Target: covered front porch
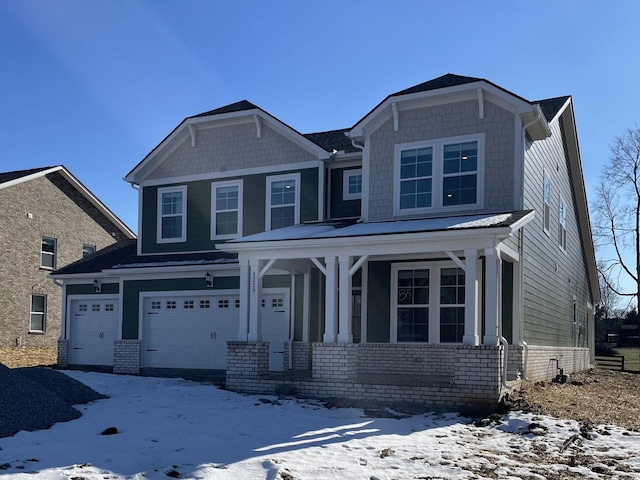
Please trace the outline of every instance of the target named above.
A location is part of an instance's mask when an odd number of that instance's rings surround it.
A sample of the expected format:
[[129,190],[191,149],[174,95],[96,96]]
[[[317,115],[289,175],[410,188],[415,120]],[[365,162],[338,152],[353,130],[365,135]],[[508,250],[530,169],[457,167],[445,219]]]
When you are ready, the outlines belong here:
[[[507,365],[503,355],[508,345],[520,341],[520,267],[515,232],[533,218],[533,211],[515,213],[365,224],[341,222],[300,225],[244,238],[219,246],[228,251],[238,253],[240,273],[240,314],[238,341],[228,343],[227,385],[230,389],[255,393],[275,392],[276,387],[289,385],[300,396],[375,399],[382,397],[406,401],[461,404],[495,402],[507,380],[505,373]],[[260,302],[263,278],[271,269],[286,270],[292,275],[290,334],[284,345],[284,372],[269,371],[269,343],[264,341]],[[511,355],[514,374],[518,369],[519,357]]]

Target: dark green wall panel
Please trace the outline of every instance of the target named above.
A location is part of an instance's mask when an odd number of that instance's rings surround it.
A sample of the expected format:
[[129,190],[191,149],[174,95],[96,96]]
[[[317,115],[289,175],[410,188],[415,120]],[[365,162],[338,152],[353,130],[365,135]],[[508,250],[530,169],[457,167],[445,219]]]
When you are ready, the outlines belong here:
[[95,295],[93,294],[102,295],[109,294],[111,295],[119,293],[119,283],[105,283],[101,285],[101,292],[96,294],[92,283],[89,284],[77,285],[67,285],[66,292],[67,296],[76,295]]
[[361,200],[343,200],[343,174],[345,170],[352,170],[357,168],[345,168],[337,169],[330,169],[330,190],[329,194],[330,208],[330,218],[336,218],[359,217],[361,209]]
[[390,342],[390,286],[391,262],[369,262],[368,281],[367,316],[367,342]]

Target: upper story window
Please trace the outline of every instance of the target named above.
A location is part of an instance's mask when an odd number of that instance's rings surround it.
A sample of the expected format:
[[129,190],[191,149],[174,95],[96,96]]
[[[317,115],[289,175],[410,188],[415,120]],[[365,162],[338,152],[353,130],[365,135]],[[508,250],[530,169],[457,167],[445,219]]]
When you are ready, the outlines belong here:
[[85,258],[89,256],[94,254],[96,251],[96,247],[95,245],[91,245],[85,244],[82,249],[82,258]]
[[40,267],[48,269],[56,269],[56,258],[57,242],[55,238],[47,237],[42,237],[41,244],[41,258]]
[[242,180],[237,181],[212,184],[212,208],[211,239],[227,239],[241,236],[242,232]]
[[362,169],[353,169],[349,170],[345,170],[343,173],[343,200],[349,200],[360,199],[362,195]]
[[44,332],[46,327],[46,302],[47,298],[46,295],[31,295],[30,318],[29,332]]
[[186,185],[179,187],[168,187],[158,189],[157,240],[159,243],[180,242],[186,240]]
[[567,212],[566,205],[563,199],[560,197],[559,203],[558,232],[558,239],[559,245],[561,249],[566,251],[567,245]]
[[267,177],[267,189],[266,230],[271,230],[291,226],[300,222],[300,173],[282,175]]
[[550,178],[545,172],[543,179],[543,227],[545,232],[549,234],[550,226],[550,215],[551,207],[550,203],[551,191]]
[[396,145],[395,151],[394,188],[394,214],[399,215],[403,214],[424,213],[440,210],[462,209],[468,207],[479,207],[482,203],[482,195],[484,134],[456,137],[430,141]]

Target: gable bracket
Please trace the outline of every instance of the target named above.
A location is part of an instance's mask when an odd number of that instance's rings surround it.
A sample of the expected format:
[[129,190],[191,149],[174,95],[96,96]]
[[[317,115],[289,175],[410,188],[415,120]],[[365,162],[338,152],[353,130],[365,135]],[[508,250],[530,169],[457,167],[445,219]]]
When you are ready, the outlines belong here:
[[353,276],[355,273],[361,266],[369,257],[369,255],[362,255],[354,265],[352,265],[349,271],[349,276]]
[[314,264],[322,273],[322,274],[326,276],[326,269],[316,258],[312,257],[310,259]]
[[394,130],[396,133],[399,129],[399,118],[398,107],[396,102],[393,102],[391,105],[393,116],[394,126]]
[[466,265],[459,257],[452,252],[447,250],[447,254],[462,270],[466,271],[467,270]]
[[197,141],[197,137],[196,132],[197,132],[196,128],[193,124],[189,124],[188,127],[189,132],[191,139],[191,147],[196,147]]
[[253,115],[253,116],[256,127],[256,132],[258,140],[262,137],[262,121],[260,117],[256,114]]
[[478,101],[479,115],[479,119],[484,119],[484,103],[483,92],[482,88],[477,88]]

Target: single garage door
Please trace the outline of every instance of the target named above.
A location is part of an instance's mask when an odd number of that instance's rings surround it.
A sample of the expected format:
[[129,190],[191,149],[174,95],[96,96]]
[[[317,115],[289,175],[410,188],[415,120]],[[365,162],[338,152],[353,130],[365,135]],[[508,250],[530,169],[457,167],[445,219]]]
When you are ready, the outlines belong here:
[[107,300],[101,299],[93,299],[89,300],[72,300],[70,305],[71,309],[69,344],[69,363],[76,365],[94,365],[113,366],[114,356],[114,341],[116,340],[118,317],[117,309],[118,305],[116,299]]
[[239,295],[152,297],[144,298],[144,342],[143,353],[145,367],[166,368],[213,369],[226,369],[227,341],[236,340],[238,336],[239,302]]

